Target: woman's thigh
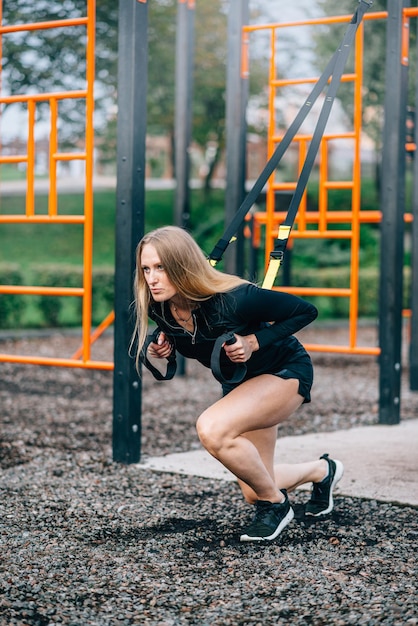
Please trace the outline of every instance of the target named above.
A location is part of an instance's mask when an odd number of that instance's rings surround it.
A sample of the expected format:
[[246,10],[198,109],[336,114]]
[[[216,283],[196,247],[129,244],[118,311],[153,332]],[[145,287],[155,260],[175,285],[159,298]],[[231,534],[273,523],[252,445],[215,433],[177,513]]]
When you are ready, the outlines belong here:
[[269,374],[265,374],[244,382],[225,396],[216,402],[201,415],[198,421],[198,427],[203,427],[232,438],[247,433],[264,429],[268,429],[277,425],[291,415],[303,403],[303,397],[298,394],[299,383],[298,379],[284,379]]

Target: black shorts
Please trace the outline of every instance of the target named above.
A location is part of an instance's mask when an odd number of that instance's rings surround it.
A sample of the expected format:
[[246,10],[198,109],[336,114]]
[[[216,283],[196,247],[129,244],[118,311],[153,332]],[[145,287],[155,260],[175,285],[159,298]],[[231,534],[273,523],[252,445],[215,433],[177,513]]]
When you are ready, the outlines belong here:
[[[266,372],[284,379],[297,379],[299,382],[298,392],[304,399],[303,403],[307,403],[311,402],[311,397],[310,393],[313,382],[313,366],[309,354],[305,352],[301,354],[300,351],[294,358],[290,358],[285,365],[276,371]],[[223,383],[222,388],[224,396],[242,383],[233,384],[229,383]],[[248,380],[251,376],[244,379]]]

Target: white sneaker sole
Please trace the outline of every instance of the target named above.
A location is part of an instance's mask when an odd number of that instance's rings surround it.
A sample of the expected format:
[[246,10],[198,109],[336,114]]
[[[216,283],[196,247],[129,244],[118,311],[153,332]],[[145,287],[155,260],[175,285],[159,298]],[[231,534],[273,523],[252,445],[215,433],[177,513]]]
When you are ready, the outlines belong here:
[[294,512],[291,507],[289,511],[280,523],[274,532],[274,533],[269,536],[265,537],[255,536],[250,536],[246,534],[240,535],[240,542],[248,542],[255,541],[257,542],[270,541],[276,538],[285,527],[291,522],[294,517]]

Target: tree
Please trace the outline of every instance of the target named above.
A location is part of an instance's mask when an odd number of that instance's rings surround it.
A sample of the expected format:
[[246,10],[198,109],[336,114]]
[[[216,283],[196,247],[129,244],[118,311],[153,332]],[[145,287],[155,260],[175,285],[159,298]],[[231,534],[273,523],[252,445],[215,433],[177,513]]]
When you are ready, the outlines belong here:
[[[2,80],[3,88],[9,93],[15,95],[83,89],[85,85],[86,59],[85,54],[86,32],[85,26],[77,26],[11,33],[3,36]],[[109,0],[97,0],[96,50],[97,110],[100,118],[102,110],[115,96],[115,72],[117,56],[116,43],[117,15],[117,4]],[[3,25],[77,18],[86,15],[86,0],[68,0],[61,2],[41,0],[31,3],[24,0],[3,3]],[[63,142],[81,133],[84,126],[84,106],[74,106],[74,101],[64,100],[59,105],[60,123],[60,135]],[[38,115],[45,118],[48,114],[47,104],[38,105]]]
[[[362,97],[363,129],[375,143],[376,155],[381,151],[384,96],[386,87],[385,80],[386,36],[386,19],[365,20],[364,71]],[[346,25],[336,27],[331,25],[322,27],[316,30],[314,37],[316,44],[316,65],[322,69],[327,61],[335,51],[341,40]],[[338,96],[348,116],[352,118],[353,108],[352,92],[348,89],[340,89]],[[329,0],[318,0],[318,4],[326,15],[336,15],[335,4]],[[338,14],[352,14],[354,9],[352,0],[341,0],[338,7]],[[374,0],[372,12],[385,11],[387,7],[387,0]],[[415,32],[411,29],[411,43],[416,39]],[[413,94],[411,86],[410,102],[413,102]],[[353,61],[351,56],[351,70]],[[346,71],[351,71],[349,66]]]
[[[86,62],[85,57],[86,30],[84,26],[78,26],[11,33],[3,36],[2,82],[5,92],[16,95],[28,93],[83,89],[85,85]],[[227,45],[227,11],[229,0],[200,1],[196,2],[196,20],[194,77],[193,138],[204,150],[210,141],[216,146],[218,155],[224,144],[225,92]],[[149,5],[149,69],[147,128],[150,133],[174,135],[175,55],[177,0],[153,0]],[[108,151],[107,160],[115,154],[116,138],[115,127],[117,91],[118,35],[118,2],[114,0],[97,0],[96,19],[96,110],[95,119],[97,136]],[[85,16],[87,0],[14,0],[3,3],[3,25],[66,19]],[[84,107],[70,99],[59,104],[61,143],[72,142],[84,132]],[[38,116],[48,118],[48,103],[37,107]]]

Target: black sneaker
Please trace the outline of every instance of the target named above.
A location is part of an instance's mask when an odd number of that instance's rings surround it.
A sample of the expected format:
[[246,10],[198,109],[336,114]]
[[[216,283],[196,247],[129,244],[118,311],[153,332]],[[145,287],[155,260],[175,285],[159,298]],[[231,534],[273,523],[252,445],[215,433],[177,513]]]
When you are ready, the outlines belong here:
[[293,510],[290,506],[286,490],[282,489],[285,498],[284,502],[278,503],[272,503],[268,501],[256,501],[256,510],[253,521],[247,529],[245,533],[241,535],[240,542],[257,541],[269,541],[275,539],[293,518],[294,514]]
[[312,516],[318,516],[325,515],[331,512],[333,508],[333,497],[332,493],[334,488],[343,475],[344,471],[344,466],[340,461],[330,459],[328,454],[324,454],[319,458],[324,459],[328,462],[329,470],[328,476],[322,481],[317,483],[313,483],[311,497],[306,505],[305,514]]

